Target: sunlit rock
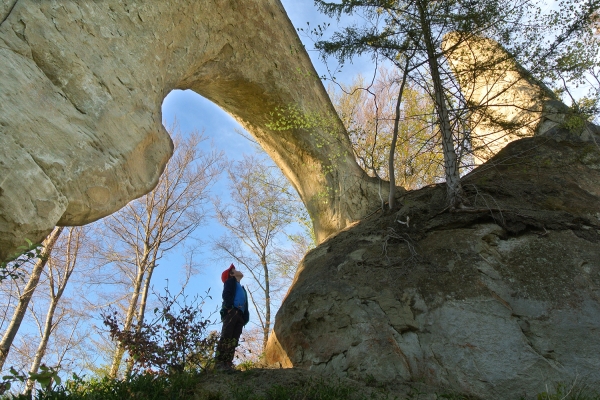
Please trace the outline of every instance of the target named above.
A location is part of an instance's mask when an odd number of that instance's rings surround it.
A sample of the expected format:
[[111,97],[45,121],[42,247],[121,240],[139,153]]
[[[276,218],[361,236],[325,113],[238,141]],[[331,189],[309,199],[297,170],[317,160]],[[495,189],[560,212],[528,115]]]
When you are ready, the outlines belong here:
[[450,33],[445,36],[442,48],[446,53],[449,64],[460,85],[461,92],[471,111],[467,122],[472,144],[475,164],[480,165],[496,154],[509,143],[520,138],[541,134],[564,122],[564,117],[567,107],[557,99],[553,92],[542,83],[536,80],[522,67],[496,42],[490,39],[474,36],[465,37],[459,33]]
[[[0,8],[0,146],[3,152],[0,167],[0,259],[26,239],[39,240],[56,224],[75,225],[88,223],[114,212],[131,200],[152,190],[172,152],[172,143],[162,124],[161,103],[172,89],[191,89],[218,104],[251,132],[295,186],[313,218],[317,235],[321,240],[378,207],[377,185],[357,166],[346,134],[307,55],[279,0],[250,0],[242,2],[219,0],[130,1],[125,3],[115,0],[96,2],[18,0],[4,3]],[[308,126],[303,117],[319,123]],[[292,111],[302,118],[290,118]]]

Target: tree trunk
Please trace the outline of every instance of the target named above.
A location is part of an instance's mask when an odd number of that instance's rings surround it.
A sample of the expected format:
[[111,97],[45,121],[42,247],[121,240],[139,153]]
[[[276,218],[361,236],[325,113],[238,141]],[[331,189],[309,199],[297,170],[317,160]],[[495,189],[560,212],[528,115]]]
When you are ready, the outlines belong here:
[[427,53],[427,57],[434,88],[434,100],[439,121],[440,128],[442,136],[442,144],[444,159],[444,165],[449,205],[453,208],[461,204],[463,199],[459,173],[457,156],[454,147],[452,131],[443,87],[439,71],[439,66],[427,14],[422,0],[418,0],[417,3],[422,31]]
[[44,247],[39,258],[36,262],[28,281],[20,297],[17,305],[14,310],[12,319],[0,343],[0,371],[2,368],[7,358],[14,339],[19,329],[33,294],[38,285],[41,274],[51,253],[53,247],[64,228],[62,227],[55,227],[54,229],[43,242]]
[[[139,268],[137,274],[134,284],[133,291],[130,301],[123,329],[125,332],[131,328],[137,306],[145,273],[145,268],[142,263]],[[113,379],[117,377],[118,372],[125,350],[121,344],[118,344],[114,355],[109,376]],[[143,260],[144,264],[146,262],[147,256],[145,256]]]
[[399,90],[395,111],[395,115],[393,133],[390,149],[388,165],[388,172],[390,183],[390,190],[388,204],[390,210],[393,210],[395,206],[395,195],[396,191],[395,174],[394,159],[399,128],[400,110],[404,88],[408,77],[408,70],[410,58],[408,56],[405,66],[401,83]]
[[137,324],[136,331],[139,332],[143,324],[145,317],[145,311],[147,304],[147,299],[149,291],[149,288],[151,281],[154,269],[155,269],[155,261],[152,261],[149,267],[148,267],[142,290],[142,294],[139,307],[137,319]]
[[[145,316],[145,310],[147,303],[147,298],[152,277],[155,266],[155,260],[151,262],[151,263],[147,271],[142,290],[142,294],[138,311],[136,331],[140,332],[144,322]],[[133,366],[133,359],[127,363],[125,374],[127,376],[131,373]]]
[[264,272],[265,286],[265,323],[263,329],[263,344],[262,349],[264,353],[267,344],[270,328],[271,313],[270,306],[270,291],[269,272],[268,265],[264,253],[261,260]]
[[[67,241],[66,257],[63,270],[64,276],[60,277],[57,270],[56,278],[54,272],[53,263],[49,263],[49,270],[50,280],[49,284],[51,301],[48,308],[41,339],[29,372],[32,374],[37,373],[42,360],[45,355],[49,339],[55,328],[53,322],[56,309],[66,287],[70,277],[75,267],[79,250],[81,243],[81,231],[76,231],[76,242],[73,247],[73,235],[75,231],[81,228],[70,228]],[[25,393],[31,393],[35,384],[34,380],[28,379],[26,385]],[[59,280],[55,292],[55,278]]]
[[[52,299],[47,313],[43,331],[41,340],[39,344],[32,363],[29,371],[30,374],[37,373],[43,357],[44,357],[49,339],[51,334],[53,330],[53,319],[55,311],[59,301],[60,297],[57,297]],[[25,393],[31,393],[35,384],[35,381],[31,379],[28,379],[26,385]]]

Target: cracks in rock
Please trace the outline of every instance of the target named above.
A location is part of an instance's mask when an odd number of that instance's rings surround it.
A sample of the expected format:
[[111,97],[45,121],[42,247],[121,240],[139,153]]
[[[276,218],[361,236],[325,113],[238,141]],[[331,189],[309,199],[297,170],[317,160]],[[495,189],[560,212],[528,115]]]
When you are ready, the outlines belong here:
[[560,369],[561,365],[548,353],[554,353],[554,350],[550,350],[545,354],[539,349],[537,347],[532,340],[532,337],[537,335],[531,332],[529,321],[528,321],[521,316],[514,313],[511,317],[515,318],[518,326],[526,342],[530,349],[553,368],[556,369]]
[[[416,371],[413,371],[413,369],[410,362],[408,357],[400,347],[397,341],[392,337],[390,341],[393,345],[395,349],[396,354],[399,354],[403,361],[405,365],[405,367],[408,371],[410,376],[412,377],[416,375]],[[402,333],[401,335],[392,325],[392,329],[402,337]]]
[[86,115],[87,113],[83,110],[68,97],[62,90],[60,82],[57,82],[52,76],[47,73],[43,67],[43,63],[39,60],[32,48],[32,54],[31,52],[32,57],[31,59],[35,64],[40,72],[49,80],[56,89],[56,92],[62,97],[70,103],[71,103],[74,108],[81,114]]
[[[57,185],[55,181],[49,176],[45,168],[38,161],[35,156],[31,154],[21,145],[19,145],[29,156],[30,158],[37,166],[46,178],[52,185],[56,191],[58,195],[66,199],[66,198],[63,193]],[[55,224],[58,221],[54,221]]]
[[[416,326],[412,326],[408,324],[406,324],[404,329],[397,329],[392,323],[388,316],[388,313],[385,311],[377,300],[377,298],[374,299],[376,300],[366,300],[370,303],[373,303],[377,305],[377,306],[386,317],[388,317],[388,325],[396,332],[400,335],[403,335],[404,333],[411,332],[418,332],[419,328]],[[410,310],[412,314],[412,307]],[[402,303],[398,301],[401,305]]]
[[99,77],[96,73],[92,72],[92,74],[98,83],[101,88],[103,88],[108,95],[109,98],[112,99],[112,93],[110,89],[101,77]]
[[[591,229],[600,229],[600,224],[595,223],[589,219],[579,216],[566,213],[555,214],[546,218],[541,218],[538,216],[522,213],[530,210],[517,210],[505,208],[472,208],[470,209],[458,209],[447,213],[456,214],[471,215],[473,216],[461,222],[451,221],[450,223],[444,222],[437,224],[432,224],[426,228],[426,232],[465,228],[482,223],[491,222],[495,223],[504,229],[508,237],[520,237],[529,234],[534,234],[541,238],[545,237],[552,231],[563,231],[570,230],[579,237],[592,243],[596,243],[600,242],[600,235]],[[498,214],[502,216],[503,221],[498,221],[498,218],[493,214]],[[429,221],[433,221],[440,213],[429,218]]]
[[8,18],[12,12],[19,0],[13,0],[13,4],[10,6],[8,11],[5,16],[4,16],[0,22],[0,25],[1,27]]
[[58,90],[58,94],[65,99],[70,102],[75,109],[80,113],[84,115],[86,115],[88,114],[77,105],[67,96],[61,91],[63,90]]
[[490,288],[486,286],[490,292],[493,298],[497,300],[499,302],[510,311],[513,312],[513,310],[509,303],[500,296],[494,291],[490,289]]
[[437,354],[435,353],[434,349],[431,349],[431,354],[435,362],[438,366],[443,372],[447,380],[451,375],[450,372],[448,370],[445,366],[443,362],[439,359]]
[[133,92],[134,90],[134,89],[131,85],[127,84],[117,75],[115,75],[117,79],[128,91]]
[[[314,364],[314,365],[319,366],[324,365],[324,368],[327,368],[330,363],[333,362],[334,358],[335,358],[341,355],[345,358],[346,358],[348,350],[344,350],[344,351],[337,353],[332,354],[326,361],[322,361]],[[348,367],[347,366],[346,368],[341,371],[345,373],[348,369]]]
[[[84,115],[88,115],[86,111],[72,101],[72,100],[62,89],[62,85],[60,81],[50,73],[48,73],[43,61],[35,50],[35,47],[32,47],[26,37],[23,29],[23,33],[15,31],[15,34],[29,46],[31,50],[31,57],[26,57],[16,52],[12,49],[8,49],[19,55],[20,55],[28,60],[32,60],[38,69],[52,84],[56,88],[56,92],[65,99],[80,113]],[[68,42],[68,38],[56,23],[55,19],[51,18],[54,27],[59,34]],[[109,96],[111,95],[108,87],[94,74],[94,76],[104,90],[108,92]],[[16,0],[9,12],[10,15],[18,0]],[[20,22],[25,28],[25,23],[21,20]],[[7,15],[2,22],[3,22],[9,17]]]

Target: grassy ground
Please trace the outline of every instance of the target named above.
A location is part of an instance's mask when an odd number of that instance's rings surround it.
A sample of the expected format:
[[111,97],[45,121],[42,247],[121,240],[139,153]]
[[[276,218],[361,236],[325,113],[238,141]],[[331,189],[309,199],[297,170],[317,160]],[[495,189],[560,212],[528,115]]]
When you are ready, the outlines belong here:
[[[184,373],[171,376],[141,375],[126,381],[103,379],[81,379],[71,380],[51,391],[34,393],[33,399],[40,400],[80,399],[90,400],[157,399],[181,400],[185,399],[204,400],[401,400],[472,400],[476,399],[420,385],[404,385],[384,386],[367,377],[362,381],[324,377],[311,371],[291,369],[253,369],[248,371],[229,373],[220,372]],[[600,400],[600,391],[581,385],[571,385],[561,384],[537,395],[533,400]],[[26,395],[4,395],[0,399],[29,399]]]

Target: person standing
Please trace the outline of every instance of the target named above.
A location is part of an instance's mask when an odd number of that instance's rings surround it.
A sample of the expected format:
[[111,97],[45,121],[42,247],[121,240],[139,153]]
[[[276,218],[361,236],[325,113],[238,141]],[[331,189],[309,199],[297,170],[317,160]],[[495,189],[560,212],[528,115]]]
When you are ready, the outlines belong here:
[[215,368],[218,370],[234,371],[233,359],[243,328],[249,322],[249,313],[246,289],[239,283],[243,277],[242,271],[237,271],[233,263],[229,268],[222,272],[221,279],[224,284],[222,296],[222,307],[220,312],[223,324],[220,339],[217,347]]

